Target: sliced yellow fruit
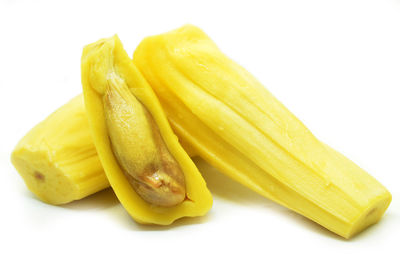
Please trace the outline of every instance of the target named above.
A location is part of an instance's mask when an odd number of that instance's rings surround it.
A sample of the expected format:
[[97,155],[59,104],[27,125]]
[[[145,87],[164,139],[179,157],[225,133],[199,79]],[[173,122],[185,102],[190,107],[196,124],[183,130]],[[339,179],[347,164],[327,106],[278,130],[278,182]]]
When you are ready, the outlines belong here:
[[28,188],[39,198],[44,202],[57,205],[66,203],[86,197],[109,186],[108,182],[97,155],[91,136],[82,97],[83,96],[79,95],[60,108],[28,132],[19,142],[12,153],[11,158],[13,164],[19,173],[23,178]]
[[387,208],[391,200],[391,194],[375,179],[348,159],[320,141],[280,102],[246,70],[225,56],[205,33],[195,26],[188,25],[173,31],[144,39],[135,51],[133,61],[153,88],[159,99],[173,128],[181,140],[188,144],[204,159],[227,175],[264,196],[305,216],[343,237],[348,238],[379,220]]

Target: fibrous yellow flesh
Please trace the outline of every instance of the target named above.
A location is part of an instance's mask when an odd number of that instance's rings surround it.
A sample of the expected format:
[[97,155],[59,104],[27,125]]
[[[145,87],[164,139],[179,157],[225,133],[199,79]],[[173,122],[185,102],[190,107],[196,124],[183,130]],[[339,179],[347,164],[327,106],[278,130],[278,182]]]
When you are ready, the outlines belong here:
[[378,221],[391,201],[391,195],[380,183],[352,162],[321,142],[289,111],[252,76],[244,69],[226,57],[200,29],[192,26],[186,26],[177,30],[154,37],[146,38],[135,51],[134,62],[152,86],[159,98],[173,127],[180,138],[191,145],[200,156],[229,176],[267,197],[314,220],[337,234],[348,238],[373,223]]
[[84,106],[82,95],[79,95],[53,113],[43,121],[37,125],[24,136],[15,148],[11,157],[12,163],[23,178],[28,188],[39,198],[46,203],[55,204],[63,204],[86,197],[109,186],[108,182],[96,152],[96,149],[92,140]]
[[169,152],[152,117],[146,109],[129,91],[124,81],[114,72],[108,74],[108,78],[109,89],[107,89],[103,99],[104,105],[106,123],[114,154],[129,181],[139,195],[146,201],[153,204],[163,206],[172,206],[181,203],[185,197],[185,183],[183,174],[178,164]]

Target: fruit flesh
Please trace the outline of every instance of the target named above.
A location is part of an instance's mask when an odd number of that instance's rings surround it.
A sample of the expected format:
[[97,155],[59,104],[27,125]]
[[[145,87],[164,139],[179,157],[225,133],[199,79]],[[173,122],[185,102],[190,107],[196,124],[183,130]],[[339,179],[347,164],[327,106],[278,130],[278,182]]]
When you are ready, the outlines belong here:
[[[200,173],[188,155],[179,143],[168,122],[157,98],[151,88],[126,53],[118,37],[113,37],[100,40],[85,47],[83,52],[81,65],[83,93],[94,144],[105,172],[113,190],[124,207],[134,220],[140,223],[147,223],[165,225],[171,224],[176,219],[187,216],[201,216],[207,213],[212,205],[212,198]],[[173,193],[174,185],[178,187],[178,196],[166,205],[155,204],[146,200],[145,196],[139,194],[131,182],[140,180],[139,175],[145,171],[149,161],[153,161],[165,172],[170,176],[180,174],[173,171],[178,168],[173,165],[171,157],[176,161],[184,177],[184,198],[181,194],[183,184],[178,177],[173,179],[170,184],[166,185]],[[144,150],[134,147],[137,153],[132,150],[126,150],[135,139],[131,139],[123,132],[127,128],[133,135],[142,136],[152,143]],[[118,125],[122,120],[132,118],[132,113],[140,110],[142,114],[139,119],[143,122],[138,128],[142,126],[148,129],[135,129]],[[159,136],[154,135],[154,130],[150,130],[153,120],[159,132]],[[160,137],[163,141],[166,150],[162,151],[163,145],[158,142]],[[142,186],[147,186],[150,179],[141,182]],[[107,101],[108,96],[113,97],[111,106]],[[158,196],[149,196],[154,201],[159,201]],[[109,94],[109,90],[112,89],[119,94]],[[153,131],[149,138],[148,130]],[[133,175],[127,178],[126,172]],[[152,119],[148,119],[146,112],[150,115]],[[170,177],[164,177],[166,183]],[[118,122],[118,117],[125,117]],[[133,162],[139,164],[131,167]],[[132,161],[128,158],[137,159],[137,161]],[[138,100],[133,102],[133,96]],[[129,111],[125,111],[128,104]],[[155,195],[151,191],[147,194]],[[139,156],[146,153],[145,157]],[[121,85],[120,79],[124,80]],[[124,161],[127,157],[129,162]]]
[[61,107],[32,129],[22,138],[13,151],[11,157],[12,163],[24,180],[29,190],[35,194],[39,199],[47,203],[58,205],[81,199],[92,194],[108,187],[109,184],[103,170],[96,151],[90,132],[82,95],[79,95]]
[[180,138],[191,145],[201,157],[227,175],[267,197],[315,221],[341,236],[348,238],[380,219],[391,201],[391,195],[380,183],[352,162],[321,142],[288,110],[250,74],[223,54],[204,32],[193,26],[188,25],[174,31],[144,39],[135,51],[133,60],[153,88],[160,100],[174,129]]

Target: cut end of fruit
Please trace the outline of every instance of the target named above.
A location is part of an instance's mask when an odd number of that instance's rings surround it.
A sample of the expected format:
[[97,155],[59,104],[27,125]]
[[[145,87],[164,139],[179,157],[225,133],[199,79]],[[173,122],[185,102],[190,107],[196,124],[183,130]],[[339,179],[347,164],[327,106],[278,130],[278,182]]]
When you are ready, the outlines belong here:
[[34,176],[37,180],[42,181],[46,180],[45,179],[44,175],[39,172],[35,171],[37,172],[34,172]]
[[77,199],[78,189],[65,174],[52,163],[46,153],[42,152],[37,152],[24,149],[13,152],[11,159],[13,164],[19,173],[23,178],[29,190],[35,194],[39,199],[47,203],[57,205],[64,204]]
[[392,197],[390,193],[386,191],[386,193],[379,197],[371,203],[371,206],[366,209],[360,216],[356,221],[353,227],[348,233],[342,236],[348,239],[356,235],[368,227],[378,222],[382,217],[389,205],[391,201]]

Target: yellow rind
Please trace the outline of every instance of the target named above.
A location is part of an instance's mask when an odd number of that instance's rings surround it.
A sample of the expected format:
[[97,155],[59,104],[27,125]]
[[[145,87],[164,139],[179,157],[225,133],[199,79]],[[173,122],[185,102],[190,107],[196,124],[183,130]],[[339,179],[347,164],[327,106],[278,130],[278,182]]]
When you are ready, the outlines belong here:
[[257,192],[303,215],[345,238],[349,238],[369,225],[378,221],[391,201],[391,195],[380,183],[352,162],[321,142],[288,110],[250,74],[223,54],[209,38],[206,34],[196,27],[188,25],[173,31],[144,39],[135,51],[133,61],[153,88],[160,100],[173,128],[181,140],[191,146],[198,155],[227,175]]
[[[116,35],[110,38],[101,40],[85,47],[82,56],[82,82],[86,108],[94,142],[107,177],[114,191],[128,213],[138,222],[165,225],[171,224],[176,219],[187,216],[201,216],[207,213],[212,205],[212,198],[201,175],[191,159],[180,145],[177,137],[171,129],[159,102],[153,91],[124,50],[120,41]],[[147,109],[151,114],[159,128],[162,137],[169,151],[179,164],[185,176],[187,200],[174,207],[163,207],[152,205],[144,201],[134,190],[121,170],[113,154],[110,143],[104,118],[102,95],[104,89],[106,69],[103,68],[108,65],[112,65],[125,80],[131,92]]]

